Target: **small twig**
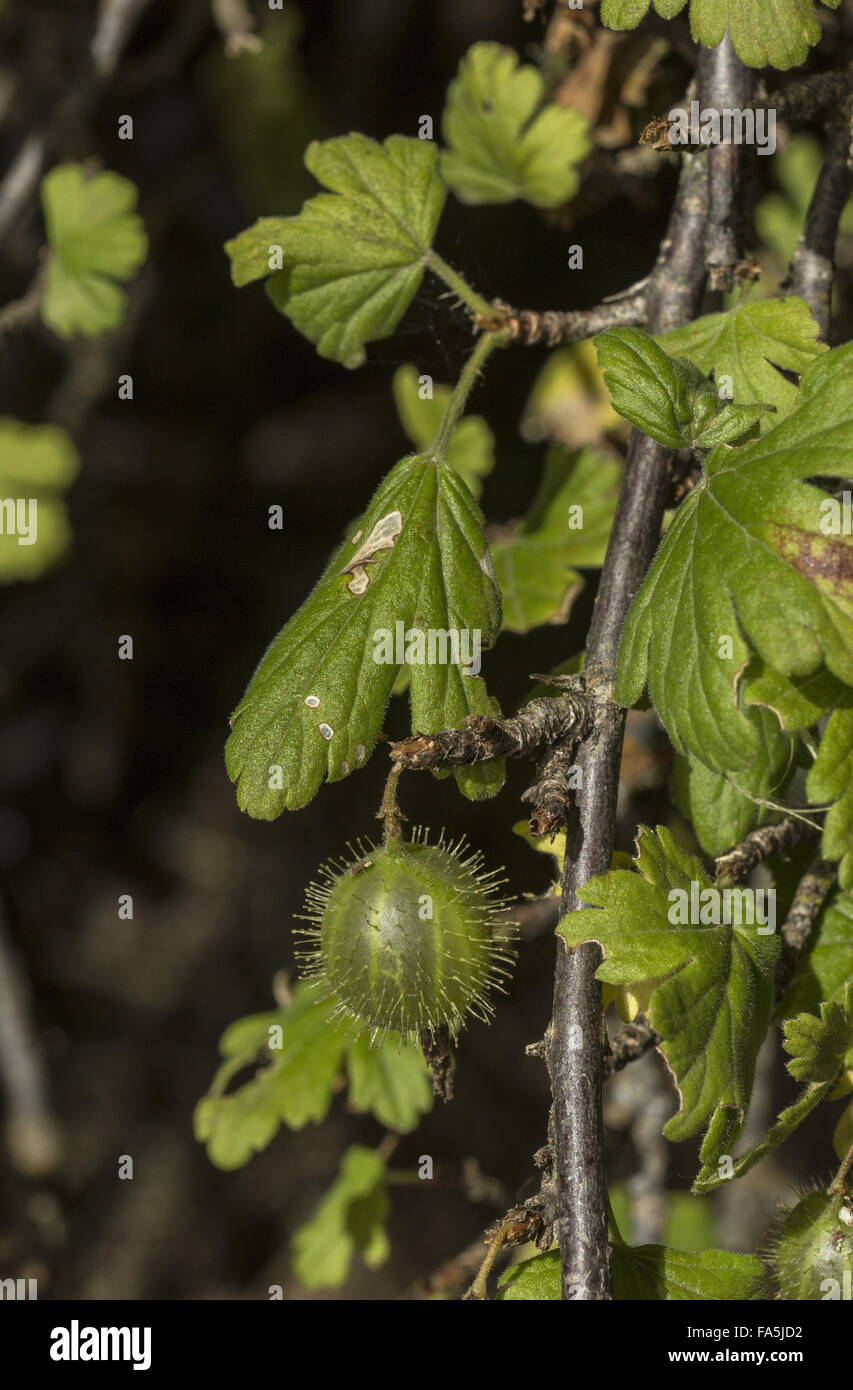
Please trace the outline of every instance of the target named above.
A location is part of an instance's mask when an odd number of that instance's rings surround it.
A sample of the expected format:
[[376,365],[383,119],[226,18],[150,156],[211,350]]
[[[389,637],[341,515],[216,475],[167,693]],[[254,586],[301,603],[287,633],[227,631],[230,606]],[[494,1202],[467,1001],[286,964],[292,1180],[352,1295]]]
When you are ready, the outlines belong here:
[[432,1075],[434,1095],[445,1103],[452,1100],[454,1092],[453,1063],[450,1034],[446,1026],[442,1026],[433,1030],[423,1031],[419,1036],[424,1057]]
[[113,73],[138,19],[150,0],[102,0],[101,9],[96,31],[91,44],[91,53],[96,72],[100,78],[109,78]]
[[562,739],[583,736],[591,726],[592,706],[587,695],[577,691],[567,691],[560,697],[545,697],[530,701],[517,716],[500,721],[490,716],[469,716],[463,728],[440,731],[432,734],[416,733],[410,737],[392,744],[390,754],[392,761],[402,769],[417,770],[468,765],[501,756],[528,757]]
[[572,786],[570,772],[576,765],[575,758],[577,743],[576,739],[566,743],[561,743],[548,751],[539,766],[535,779],[522,795],[521,800],[533,806],[529,822],[531,833],[537,837],[550,837],[551,841],[565,827],[573,799],[571,794]]
[[[565,823],[571,800],[569,792],[571,781],[567,774],[577,742],[592,728],[593,705],[588,695],[574,688],[559,696],[534,699],[515,717],[499,721],[490,716],[468,716],[465,727],[428,734],[418,733],[391,745],[390,757],[398,769],[420,770],[468,765],[501,756],[530,757],[544,752],[534,780],[520,798],[533,807],[530,818],[531,832],[537,836],[550,835],[552,839]],[[576,686],[582,686],[582,677],[563,678]]]
[[776,971],[775,992],[777,1000],[781,1000],[786,992],[799,959],[825,902],[836,882],[836,866],[818,856],[812,862],[797,888],[781,931],[781,949]]
[[232,58],[244,53],[257,53],[263,46],[263,41],[257,32],[256,20],[244,0],[211,0],[211,6],[214,19],[223,36],[226,56]]
[[29,203],[35,192],[44,162],[46,145],[45,136],[40,132],[34,132],[26,137],[8,169],[0,185],[0,240],[4,237],[14,224],[20,213]]
[[489,316],[477,316],[474,323],[482,329],[507,328],[512,344],[524,346],[544,345],[550,347],[577,342],[594,336],[611,328],[642,325],[646,317],[646,296],[644,290],[638,290],[623,298],[615,297],[589,309],[568,311],[546,310],[517,310],[500,300],[493,301],[493,314]]
[[40,269],[29,288],[19,299],[9,302],[0,309],[0,338],[18,330],[33,322],[38,317],[41,307],[44,289],[43,271]]
[[59,1162],[61,1146],[60,1132],[50,1108],[44,1066],[32,1022],[28,986],[13,943],[7,936],[4,922],[0,914],[0,1073],[7,1100],[6,1138],[13,1166],[28,1176],[43,1176],[53,1171]]
[[406,818],[400,809],[397,798],[397,790],[399,778],[403,768],[399,765],[393,765],[387,778],[377,818],[383,820],[384,838],[386,843],[392,839],[399,839],[402,833],[403,823]]
[[487,1250],[474,1281],[464,1296],[463,1301],[486,1301],[488,1297],[488,1279],[501,1252],[508,1247],[521,1245],[536,1239],[540,1232],[544,1216],[538,1208],[538,1199],[531,1199],[531,1206],[525,1205],[514,1207],[493,1227],[485,1235]]
[[387,1163],[393,1155],[400,1143],[401,1135],[394,1131],[389,1130],[385,1135],[377,1147],[376,1153]]
[[765,104],[770,109],[775,109],[778,119],[810,120],[838,107],[850,93],[853,82],[853,66],[849,66],[842,72],[816,73],[770,93]]
[[792,848],[803,840],[815,836],[818,832],[815,826],[801,819],[788,817],[775,824],[757,829],[749,833],[740,844],[715,860],[715,876],[717,885],[740,882],[761,862],[773,854],[782,853]]
[[851,142],[853,138],[853,102],[848,98],[838,116],[829,126],[825,140],[824,159],[806,219],[805,225],[792,259],[788,277],[782,289],[806,300],[820,328],[821,337],[827,339],[830,323],[832,295],[835,267],[835,249],[840,219],[853,185],[853,173],[851,169]]
[[645,1016],[640,1012],[632,1022],[624,1024],[610,1041],[608,1051],[604,1059],[604,1078],[608,1079],[617,1072],[656,1046],[661,1040]]
[[99,84],[109,79],[117,66],[139,15],[151,0],[111,0],[101,6],[90,47],[91,67],[87,59],[84,71],[67,79],[62,94],[39,128],[27,135],[0,185],[0,241],[8,234],[34,197],[56,131],[64,132],[70,118],[77,119],[80,111],[88,107],[97,92]]
[[451,1296],[460,1292],[469,1284],[481,1265],[483,1248],[482,1239],[478,1238],[462,1251],[445,1261],[429,1275],[416,1281],[410,1291],[410,1296],[417,1300],[431,1299],[435,1296]]
[[[719,101],[710,108],[718,112],[726,108],[735,111],[773,114],[776,120],[812,120],[838,107],[850,93],[853,82],[853,68],[843,73],[819,73],[757,99],[742,101]],[[720,140],[713,140],[713,131],[708,127],[701,138],[687,143],[672,140],[672,126],[677,125],[681,129],[681,118],[667,115],[654,118],[647,123],[639,138],[639,143],[648,145],[660,154],[688,150],[699,151],[712,149],[724,142],[724,134],[721,130]]]

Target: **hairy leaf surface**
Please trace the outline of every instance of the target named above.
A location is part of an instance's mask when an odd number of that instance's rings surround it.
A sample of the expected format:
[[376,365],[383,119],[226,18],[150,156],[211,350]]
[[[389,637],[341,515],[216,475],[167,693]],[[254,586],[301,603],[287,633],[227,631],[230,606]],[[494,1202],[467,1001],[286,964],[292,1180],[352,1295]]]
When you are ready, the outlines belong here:
[[[760,1259],[754,1256],[709,1249],[688,1252],[659,1245],[611,1245],[613,1301],[685,1301],[760,1300],[766,1297],[764,1270]],[[559,1251],[552,1250],[510,1267],[500,1278],[498,1299],[502,1301],[558,1301],[561,1297],[561,1269]]]
[[591,907],[567,914],[557,928],[570,947],[587,940],[599,941],[606,956],[596,977],[617,986],[658,980],[648,1012],[680,1091],[681,1109],[666,1125],[663,1133],[673,1140],[687,1139],[709,1121],[719,1106],[728,1106],[743,1114],[749,1103],[757,1054],[769,1025],[778,942],[776,934],[759,934],[758,924],[732,924],[673,920],[679,901],[671,892],[678,889],[687,894],[688,916],[692,884],[697,894],[714,886],[701,863],[678,847],[667,830],[641,828],[637,842],[636,871],[612,870],[585,883],[579,895]]
[[[781,369],[801,375],[813,360],[828,349],[817,337],[819,330],[807,304],[801,298],[769,298],[739,305],[725,312],[705,316],[684,327],[660,336],[657,340],[666,352],[691,362],[705,374],[713,373],[717,385],[730,385],[733,402],[743,404],[759,401],[773,404],[780,414],[787,413],[797,401],[797,386],[782,375]],[[774,416],[768,413],[762,419],[762,429],[773,427]]]
[[839,708],[830,716],[819,745],[816,759],[807,777],[807,794],[812,803],[829,805],[824,823],[821,846],[824,857],[839,861],[839,879],[844,888],[853,888],[853,708]]
[[[334,554],[316,588],[268,649],[233,717],[233,732],[226,746],[226,763],[242,808],[257,818],[272,819],[313,799],[323,779],[339,780],[364,764],[375,745],[398,670],[404,661],[411,669],[412,728],[426,733],[461,725],[469,714],[496,712],[481,675],[465,674],[462,660],[452,661],[454,632],[460,657],[464,640],[490,648],[500,629],[500,600],[476,502],[456,470],[430,456],[414,455],[401,460],[386,477],[353,533]],[[472,799],[495,794],[504,779],[499,760],[456,772],[458,785]],[[416,660],[418,641],[423,643],[423,660]]]
[[431,142],[392,134],[382,145],[361,134],[353,133],[325,141],[313,141],[305,153],[305,166],[328,191],[307,200],[298,216],[284,219],[265,218],[226,244],[235,283],[244,284],[269,273],[271,249],[280,244],[284,266],[269,277],[267,288],[272,301],[316,347],[319,354],[353,368],[365,361],[365,343],[392,333],[418,289],[446,193],[438,172],[438,151]]
[[826,494],[800,479],[843,471],[853,449],[853,345],[818,357],[804,373],[796,409],[764,436],[738,449],[716,448],[707,458],[703,480],[680,506],[629,614],[621,644],[616,699],[632,705],[646,687],[676,747],[742,786],[761,748],[762,734],[756,712],[743,707],[739,686],[742,674],[756,654],[771,668],[791,678],[806,677],[825,665],[840,681],[853,684],[853,537],[822,534],[820,505]]
[[759,421],[775,409],[768,403],[737,404],[721,398],[717,388],[691,360],[669,355],[654,338],[638,328],[610,329],[595,339],[599,362],[615,410],[638,428],[670,449],[713,447],[733,442],[757,432]]

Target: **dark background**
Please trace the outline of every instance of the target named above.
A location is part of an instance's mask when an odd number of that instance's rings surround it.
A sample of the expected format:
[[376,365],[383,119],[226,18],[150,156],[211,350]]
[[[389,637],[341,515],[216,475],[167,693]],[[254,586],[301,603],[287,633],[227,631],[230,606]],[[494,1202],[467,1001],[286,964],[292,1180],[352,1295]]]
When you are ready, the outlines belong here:
[[[0,151],[6,168],[30,132],[46,133],[48,163],[91,158],[135,181],[152,246],[121,330],[107,339],[64,345],[36,324],[0,342],[0,412],[69,429],[81,453],[82,471],[68,498],[75,542],[66,560],[39,583],[10,585],[0,600],[0,852],[3,974],[29,1010],[36,1056],[45,1070],[45,1097],[31,1133],[0,1147],[0,1277],[39,1277],[39,1297],[152,1299],[264,1297],[271,1282],[305,1298],[288,1271],[287,1238],[330,1184],[348,1142],[379,1143],[382,1129],[336,1102],[326,1124],[279,1137],[243,1171],[218,1173],[192,1138],[192,1107],[210,1083],[219,1035],[233,1018],[270,1008],[272,976],[292,966],[291,918],[318,863],[352,836],[371,833],[386,768],[381,746],[365,771],[322,790],[310,807],[268,825],[240,816],[222,761],[228,719],[265,645],[308,593],[332,545],[406,447],[389,392],[394,367],[409,360],[441,382],[455,379],[470,343],[469,327],[430,280],[392,340],[374,345],[356,374],[321,360],[256,288],[234,290],[221,244],[261,214],[295,212],[312,187],[300,160],[307,141],[347,131],[416,134],[419,115],[432,114],[438,136],[444,91],[466,47],[480,38],[502,39],[531,60],[541,55],[549,8],[527,25],[517,0],[302,0],[268,16],[264,54],[229,59],[204,0],[146,4],[114,77],[96,83],[87,54],[97,7],[79,0],[0,9]],[[435,1110],[395,1153],[396,1168],[433,1154],[438,1181],[394,1191],[391,1260],[375,1275],[358,1268],[339,1297],[396,1298],[462,1250],[513,1201],[533,1191],[531,1153],[544,1142],[548,1100],[543,1066],[522,1049],[541,1036],[549,1013],[553,947],[550,932],[527,932],[511,994],[491,1030],[473,1024],[460,1046],[456,1101]],[[523,204],[468,210],[449,200],[436,244],[485,294],[530,307],[583,307],[647,274],[664,228],[677,166],[665,157],[638,177],[621,172],[605,141],[573,209],[543,216]],[[404,778],[402,801],[412,819],[467,833],[492,865],[506,864],[515,894],[546,890],[550,866],[512,834],[527,769],[515,767],[500,799],[470,806],[449,783]],[[518,421],[545,352],[535,349],[498,355],[474,401],[498,435],[498,469],[487,482],[483,506],[492,522],[522,513],[535,488],[543,450],[522,440]],[[621,1179],[642,1168],[652,1191],[687,1187],[696,1167],[693,1146],[667,1146],[641,1125],[656,1105],[657,1130],[673,1104],[652,1058],[610,1091],[611,1173]],[[831,1163],[824,1122],[718,1209],[720,1242],[751,1245],[792,1181]],[[593,576],[568,625],[503,638],[484,666],[491,687],[509,709],[529,688],[529,672],[547,670],[582,648],[594,584]],[[7,302],[27,290],[45,234],[34,196],[0,243],[0,291]],[[684,25],[671,26],[647,101],[627,113],[631,135],[681,93],[689,76]],[[625,801],[619,843],[629,849],[634,823],[666,819],[665,764]],[[844,8],[814,62],[834,62],[851,20]],[[794,1088],[766,1064],[762,1095],[768,1108]],[[385,726],[392,735],[406,730],[407,704],[395,701]],[[584,245],[585,273],[566,269],[567,242]],[[134,401],[116,399],[119,373],[133,374]],[[116,139],[118,116],[133,114],[134,140]],[[133,894],[134,920],[118,920],[118,895]],[[117,660],[119,635],[134,637],[134,661]],[[134,1157],[134,1181],[118,1181],[119,1155]],[[284,507],[284,531],[268,530],[271,504]]]

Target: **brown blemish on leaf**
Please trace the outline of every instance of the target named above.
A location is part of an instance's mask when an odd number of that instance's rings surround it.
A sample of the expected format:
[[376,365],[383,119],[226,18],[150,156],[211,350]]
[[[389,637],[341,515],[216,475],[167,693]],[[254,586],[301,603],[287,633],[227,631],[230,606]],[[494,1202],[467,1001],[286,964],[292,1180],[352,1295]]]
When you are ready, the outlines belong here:
[[848,539],[808,532],[794,526],[770,523],[766,529],[766,538],[781,557],[816,587],[846,601],[845,608],[853,607],[853,546]]

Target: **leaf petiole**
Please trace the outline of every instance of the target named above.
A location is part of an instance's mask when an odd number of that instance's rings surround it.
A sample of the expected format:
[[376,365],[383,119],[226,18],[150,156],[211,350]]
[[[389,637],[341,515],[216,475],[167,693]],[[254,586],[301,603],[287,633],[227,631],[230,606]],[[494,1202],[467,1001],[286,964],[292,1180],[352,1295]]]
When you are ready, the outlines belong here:
[[454,269],[431,247],[424,258],[424,265],[446,283],[459,299],[474,315],[488,319],[495,318],[495,307],[475,290],[460,273]]
[[487,359],[494,350],[505,345],[509,340],[509,332],[501,331],[481,334],[465,365],[448,401],[434,440],[428,452],[441,460],[445,458],[453,431],[466,406],[468,398]]

